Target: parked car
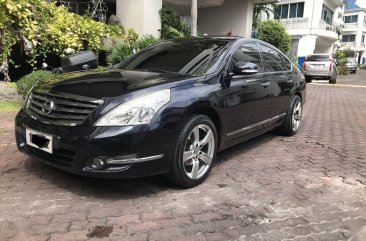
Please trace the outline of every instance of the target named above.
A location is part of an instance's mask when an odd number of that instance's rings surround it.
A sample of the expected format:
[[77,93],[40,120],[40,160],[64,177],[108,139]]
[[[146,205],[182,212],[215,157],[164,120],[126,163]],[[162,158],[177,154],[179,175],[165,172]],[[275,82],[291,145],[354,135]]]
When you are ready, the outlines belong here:
[[306,79],[306,83],[311,83],[313,79],[320,80],[325,80],[323,79],[329,80],[330,85],[331,84],[336,84],[337,76],[337,71],[335,61],[332,56],[331,54],[312,54],[314,55],[309,55],[305,60],[302,71]]
[[357,63],[355,58],[347,58],[346,66],[350,73],[356,73],[357,71]]
[[184,187],[192,187],[201,183],[208,175],[216,157],[217,152],[236,144],[276,128],[284,135],[293,135],[300,129],[302,110],[306,95],[306,83],[302,74],[282,52],[267,43],[255,39],[207,37],[208,38],[191,38],[163,42],[147,48],[135,54],[108,71],[92,70],[73,72],[56,76],[48,84],[34,87],[27,97],[24,107],[16,117],[16,139],[19,150],[29,155],[38,157],[46,164],[77,174],[94,177],[109,178],[130,178],[164,173],[173,182]]

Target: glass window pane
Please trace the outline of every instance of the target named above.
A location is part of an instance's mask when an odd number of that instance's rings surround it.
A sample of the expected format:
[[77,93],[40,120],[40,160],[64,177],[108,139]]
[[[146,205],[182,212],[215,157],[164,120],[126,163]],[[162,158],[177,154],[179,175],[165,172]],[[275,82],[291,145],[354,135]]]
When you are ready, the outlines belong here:
[[289,18],[296,18],[296,13],[297,15],[296,11],[297,9],[297,5],[296,3],[294,4],[290,4],[290,11]]
[[281,6],[280,5],[276,5],[275,8],[275,12],[274,10],[275,15],[274,18],[276,19],[280,18],[281,14]]
[[298,3],[297,13],[297,17],[303,17],[304,13],[304,3],[302,2],[303,3]]
[[284,69],[282,59],[279,53],[273,49],[269,47],[262,45],[260,47],[262,52],[263,60],[265,66],[266,72],[273,72],[280,71],[284,71]]
[[348,42],[348,35],[343,35],[342,38],[342,42]]
[[287,3],[286,5],[282,5],[281,8],[282,8],[281,15],[281,19],[287,19],[288,17],[289,6]]
[[264,72],[263,66],[258,47],[257,46],[255,43],[249,43],[242,46],[235,52],[233,56],[232,61],[234,64],[238,62],[248,62],[256,64],[258,67],[258,72]]
[[349,42],[355,42],[355,35],[349,35]]

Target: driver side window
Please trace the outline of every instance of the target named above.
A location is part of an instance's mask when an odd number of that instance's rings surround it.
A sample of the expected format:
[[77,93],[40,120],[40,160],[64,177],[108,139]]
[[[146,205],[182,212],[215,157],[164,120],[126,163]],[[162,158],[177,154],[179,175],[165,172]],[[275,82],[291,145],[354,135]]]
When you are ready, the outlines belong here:
[[264,71],[262,62],[260,54],[258,47],[256,43],[245,43],[237,49],[232,58],[232,66],[239,62],[249,62],[257,65],[258,67],[258,73],[263,73]]

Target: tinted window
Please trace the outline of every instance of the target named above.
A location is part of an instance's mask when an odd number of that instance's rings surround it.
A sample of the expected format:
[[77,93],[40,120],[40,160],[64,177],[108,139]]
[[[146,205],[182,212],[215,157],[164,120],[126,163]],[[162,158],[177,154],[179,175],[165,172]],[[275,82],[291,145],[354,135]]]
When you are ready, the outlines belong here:
[[342,38],[342,42],[355,42],[356,35],[343,35]]
[[330,55],[311,55],[306,59],[309,61],[327,61],[332,58],[331,57]]
[[118,68],[132,70],[165,71],[191,75],[201,75],[210,73],[216,69],[220,61],[225,55],[228,45],[228,41],[214,40],[216,41],[203,40],[205,41],[170,41],[161,43],[153,46],[134,55],[125,62],[121,64]]
[[285,57],[282,55],[281,54],[284,66],[284,69],[287,70],[291,70],[292,63]]
[[351,16],[345,16],[344,22],[347,23],[357,23],[358,19],[358,15],[353,15]]
[[266,71],[267,72],[283,71],[285,70],[283,64],[282,59],[279,53],[273,49],[269,47],[262,45],[261,44],[261,48],[263,60]]
[[264,72],[259,50],[256,44],[254,43],[248,43],[243,45],[234,53],[232,61],[233,63],[234,64],[238,62],[248,62],[256,64],[258,67],[258,72]]
[[288,4],[276,5],[275,8],[275,18],[287,19],[288,18],[299,18],[303,17],[304,9],[304,2],[300,2],[298,3]]

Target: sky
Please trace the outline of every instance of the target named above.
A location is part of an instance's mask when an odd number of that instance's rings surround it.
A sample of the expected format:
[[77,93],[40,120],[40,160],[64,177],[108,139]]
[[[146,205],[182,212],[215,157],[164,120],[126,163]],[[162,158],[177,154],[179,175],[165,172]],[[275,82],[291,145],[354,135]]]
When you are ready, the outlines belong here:
[[366,0],[357,0],[356,3],[359,7],[364,8],[366,8]]

